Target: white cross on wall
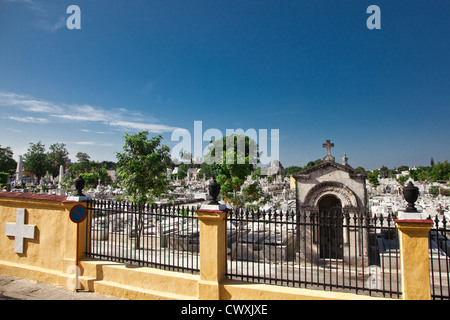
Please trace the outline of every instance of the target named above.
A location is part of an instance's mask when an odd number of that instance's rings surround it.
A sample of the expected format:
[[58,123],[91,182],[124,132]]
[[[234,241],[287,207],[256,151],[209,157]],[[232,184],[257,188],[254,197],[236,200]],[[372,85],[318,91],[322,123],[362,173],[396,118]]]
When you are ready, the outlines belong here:
[[15,237],[14,252],[17,253],[23,253],[23,247],[24,239],[34,239],[35,233],[35,227],[37,226],[31,225],[25,225],[25,209],[17,209],[16,214],[16,224],[10,223],[6,223],[5,227],[6,231],[6,236],[11,236]]

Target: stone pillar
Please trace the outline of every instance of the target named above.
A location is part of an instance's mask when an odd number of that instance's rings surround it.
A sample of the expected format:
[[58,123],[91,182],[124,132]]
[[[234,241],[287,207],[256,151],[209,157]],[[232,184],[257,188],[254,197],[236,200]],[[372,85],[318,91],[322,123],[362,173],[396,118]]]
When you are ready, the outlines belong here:
[[409,217],[408,213],[399,212],[399,219],[395,220],[399,233],[400,255],[402,282],[402,292],[404,300],[431,300],[429,257],[429,240],[428,235],[433,223],[432,220],[419,218]]
[[225,278],[226,266],[226,222],[227,210],[210,210],[201,208],[196,214],[200,225],[200,270],[199,293],[199,299],[204,300],[220,300],[220,290],[219,283]]

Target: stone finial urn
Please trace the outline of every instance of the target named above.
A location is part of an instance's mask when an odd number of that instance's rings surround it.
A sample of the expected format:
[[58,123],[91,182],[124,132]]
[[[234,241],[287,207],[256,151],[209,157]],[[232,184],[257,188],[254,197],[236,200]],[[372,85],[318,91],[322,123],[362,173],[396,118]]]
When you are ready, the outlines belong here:
[[219,196],[220,192],[220,184],[218,184],[214,176],[212,179],[212,180],[209,185],[208,188],[209,195],[213,198],[209,204],[214,205],[219,205],[217,198]]
[[77,191],[77,196],[84,196],[82,192],[82,191],[85,186],[85,181],[82,177],[81,174],[75,181],[75,187]]
[[409,183],[404,187],[403,188],[403,193],[404,197],[408,204],[405,210],[405,212],[418,212],[415,206],[415,202],[417,201],[419,195],[419,191],[418,187],[414,186],[412,182],[410,180]]

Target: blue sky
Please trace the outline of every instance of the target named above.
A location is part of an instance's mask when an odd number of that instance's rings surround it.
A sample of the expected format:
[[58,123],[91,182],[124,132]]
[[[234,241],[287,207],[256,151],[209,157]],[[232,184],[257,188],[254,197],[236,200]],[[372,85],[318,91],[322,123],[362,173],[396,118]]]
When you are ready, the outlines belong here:
[[[346,152],[351,166],[372,169],[385,165],[391,168],[401,165],[429,165],[431,156],[436,162],[450,159],[449,125],[450,121],[450,18],[450,3],[446,0],[424,1],[332,1],[192,0],[188,1],[166,0],[127,1],[77,0],[66,1],[0,0],[0,145],[12,147],[15,157],[26,152],[30,142],[42,141],[47,147],[56,142],[65,143],[73,160],[78,151],[87,152],[93,160],[115,160],[115,151],[121,151],[124,132],[150,131],[150,135],[162,134],[166,145],[173,147],[178,143],[170,140],[174,128],[184,128],[193,133],[194,121],[202,121],[203,130],[215,127],[225,134],[225,129],[279,129],[280,162],[285,166],[302,165],[326,155],[322,145],[327,138],[336,144],[332,152],[338,162]],[[366,27],[367,7],[376,4],[381,8],[381,30],[370,30]],[[68,30],[66,8],[75,4],[81,8],[81,30]]]

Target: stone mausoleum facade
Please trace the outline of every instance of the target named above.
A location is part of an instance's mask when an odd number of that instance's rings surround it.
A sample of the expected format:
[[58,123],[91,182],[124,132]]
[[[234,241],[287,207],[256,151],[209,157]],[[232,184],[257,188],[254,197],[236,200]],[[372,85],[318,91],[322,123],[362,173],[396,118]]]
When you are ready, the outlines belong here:
[[[356,170],[351,167],[345,154],[342,160],[342,164],[336,163],[330,151],[334,145],[329,140],[323,145],[327,150],[327,154],[321,163],[294,175],[296,182],[296,213],[298,221],[298,249],[305,259],[312,261],[339,260],[345,260],[353,258],[368,257],[368,241],[353,241],[362,237],[369,238],[363,228],[352,228],[354,221],[353,216],[364,217],[368,214],[367,207],[366,174]],[[358,244],[356,248],[355,243],[362,243],[366,245]],[[309,257],[303,256],[308,253]],[[363,258],[362,263],[366,264]]]

